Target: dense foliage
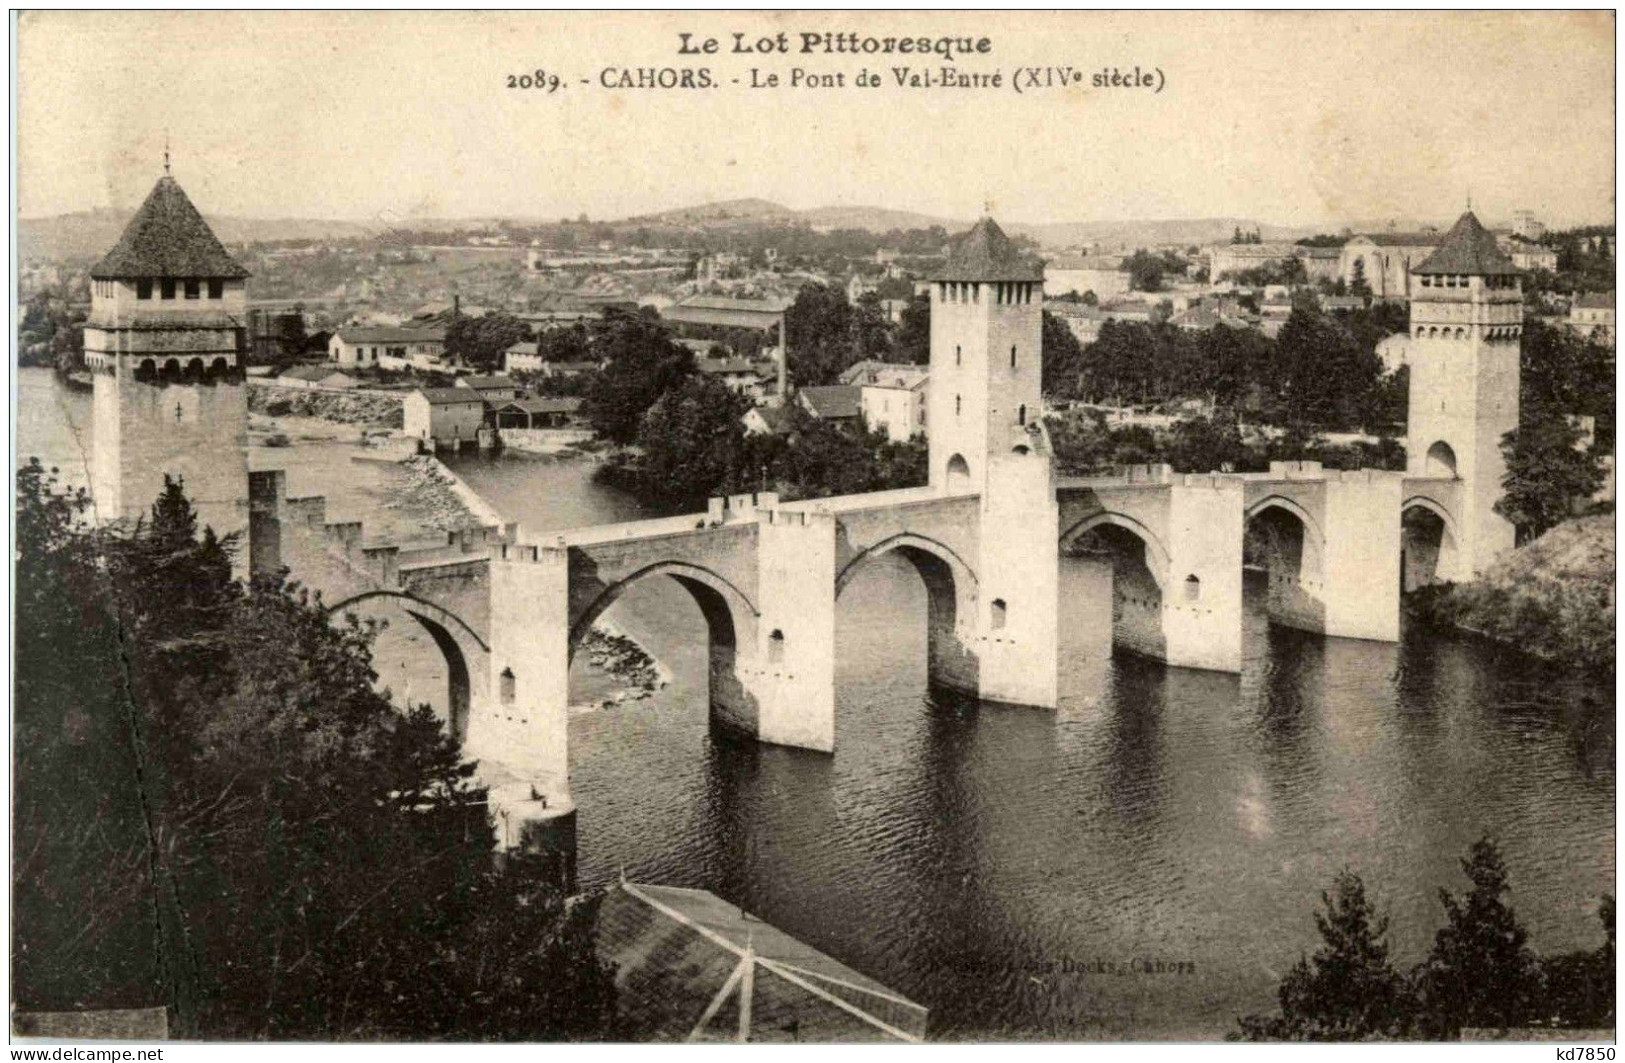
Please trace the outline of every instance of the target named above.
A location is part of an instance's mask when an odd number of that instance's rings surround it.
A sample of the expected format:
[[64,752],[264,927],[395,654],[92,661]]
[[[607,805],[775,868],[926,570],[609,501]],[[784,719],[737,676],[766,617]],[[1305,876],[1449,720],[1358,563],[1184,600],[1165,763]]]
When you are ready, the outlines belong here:
[[178,1035],[213,1039],[540,1038],[604,1036],[612,1032],[613,984],[592,953],[590,906],[570,908],[524,859],[495,868],[485,802],[455,741],[425,705],[402,714],[374,686],[368,626],[334,626],[322,604],[282,579],[232,580],[231,543],[202,532],[178,482],[168,482],[149,519],[133,530],[96,530],[83,524],[84,496],[62,494],[36,460],[18,475],[16,587],[13,1000],[26,1010],[166,1005]]
[[1487,837],[1474,844],[1461,865],[1472,888],[1460,896],[1439,890],[1446,918],[1427,957],[1407,975],[1392,966],[1385,938],[1389,921],[1368,901],[1361,877],[1345,869],[1336,877],[1332,891],[1322,894],[1323,910],[1314,916],[1323,943],[1311,957],[1302,957],[1279,985],[1277,1014],[1243,1017],[1235,1040],[1349,1041],[1406,1039],[1456,1040],[1464,1029],[1496,1030],[1519,1027],[1612,1028],[1614,1020],[1614,901],[1606,895],[1597,907],[1605,939],[1597,949],[1542,958],[1529,950],[1526,932],[1505,898],[1511,887],[1500,853]]
[[1405,370],[1387,374],[1374,350],[1380,338],[1405,328],[1403,312],[1384,307],[1324,314],[1306,292],[1301,294],[1275,340],[1254,329],[1233,329],[1222,324],[1192,332],[1172,325],[1108,320],[1074,363],[1049,364],[1050,352],[1046,345],[1046,395],[1055,400],[1081,399],[1115,405],[1145,405],[1195,398],[1217,406],[1249,410],[1268,423],[1310,425],[1322,429],[1376,428],[1404,422],[1406,399]]
[[1243,426],[1232,412],[1221,409],[1210,416],[1188,416],[1160,429],[1139,425],[1111,427],[1102,410],[1081,408],[1050,415],[1046,422],[1058,471],[1070,475],[1100,474],[1120,465],[1168,463],[1178,472],[1234,471],[1245,472],[1267,471],[1270,461],[1297,460],[1321,461],[1327,468],[1354,469],[1363,468],[1403,470],[1406,456],[1402,443],[1388,436],[1375,443],[1330,444],[1313,432],[1291,427],[1285,430],[1270,430],[1257,426]]
[[603,361],[603,368],[587,383],[582,411],[599,436],[614,443],[627,444],[635,442],[644,415],[660,397],[683,382],[694,370],[694,355],[689,349],[673,342],[663,325],[652,313],[629,313],[610,309],[590,329],[588,342],[594,358]]
[[480,317],[461,316],[452,321],[446,330],[444,348],[447,358],[467,365],[482,372],[489,373],[500,371],[503,364],[503,355],[509,346],[536,338],[529,326],[512,315],[493,312]]

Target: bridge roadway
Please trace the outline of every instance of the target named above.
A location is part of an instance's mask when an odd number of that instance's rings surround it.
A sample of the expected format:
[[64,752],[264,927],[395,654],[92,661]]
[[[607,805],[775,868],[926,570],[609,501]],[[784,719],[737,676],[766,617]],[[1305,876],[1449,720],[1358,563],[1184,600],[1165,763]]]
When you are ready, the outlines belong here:
[[[1058,556],[1090,551],[1111,562],[1114,574],[1113,633],[1118,646],[1181,666],[1240,671],[1242,570],[1248,560],[1269,570],[1269,610],[1274,621],[1334,636],[1397,639],[1402,552],[1409,583],[1451,574],[1458,481],[1375,471],[1337,472],[1306,462],[1273,464],[1268,473],[1185,475],[1161,466],[1136,466],[1105,476],[1051,479],[1048,460],[1013,456],[990,467],[986,494],[949,494],[929,487],[800,502],[783,502],[770,493],[712,499],[706,512],[526,537],[516,524],[493,525],[419,543],[367,544],[360,523],[327,523],[324,499],[287,499],[281,472],[251,473],[250,565],[256,574],[283,569],[320,594],[333,613],[421,625],[447,660],[450,717],[500,807],[520,812],[539,801],[554,811],[570,808],[567,743],[568,661],[595,620],[635,583],[648,577],[669,576],[691,593],[707,624],[712,723],[769,742],[825,751],[834,749],[834,627],[838,596],[867,561],[895,552],[910,562],[927,590],[928,672],[933,688],[989,700],[1052,707],[1056,701]],[[1425,509],[1441,523],[1434,542],[1402,543],[1401,513]]]

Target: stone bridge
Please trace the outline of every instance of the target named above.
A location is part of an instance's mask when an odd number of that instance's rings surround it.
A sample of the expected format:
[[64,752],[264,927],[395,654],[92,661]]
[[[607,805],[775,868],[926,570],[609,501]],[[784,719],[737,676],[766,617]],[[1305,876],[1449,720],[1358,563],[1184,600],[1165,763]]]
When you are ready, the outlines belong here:
[[[1397,639],[1400,585],[1453,575],[1457,481],[1391,472],[1326,470],[1311,462],[1275,463],[1268,473],[1183,475],[1162,466],[1133,466],[1108,476],[1051,480],[1048,455],[994,456],[983,493],[957,494],[931,487],[792,503],[767,493],[712,499],[706,512],[528,537],[515,525],[492,526],[408,544],[367,544],[358,523],[327,522],[321,498],[287,498],[281,472],[254,473],[250,484],[250,564],[257,574],[286,567],[335,613],[420,626],[445,658],[450,721],[498,802],[510,808],[545,800],[551,810],[570,807],[567,717],[569,661],[594,621],[639,580],[669,577],[691,594],[706,622],[712,724],[762,741],[828,752],[835,748],[835,618],[838,596],[867,562],[894,551],[911,563],[927,591],[928,673],[933,688],[985,700],[1053,708],[1056,700],[1058,568],[1061,555],[1093,554],[1113,566],[1113,641],[1122,648],[1179,666],[1240,671],[1243,569],[1266,571],[1272,621],[1341,638]],[[1412,527],[1405,514],[1418,513],[1436,527]]]
[[1066,478],[1058,482],[1062,553],[1098,555],[1113,565],[1113,635],[1115,644],[1174,665],[1239,672],[1243,571],[1250,568],[1268,575],[1267,609],[1274,623],[1333,636],[1393,641],[1398,638],[1400,592],[1439,579],[1462,579],[1456,528],[1460,482],[1450,477],[1413,476],[1398,472],[1325,470],[1318,462],[1276,462],[1264,473],[1175,474],[1166,465],[1130,467],[1110,476]]

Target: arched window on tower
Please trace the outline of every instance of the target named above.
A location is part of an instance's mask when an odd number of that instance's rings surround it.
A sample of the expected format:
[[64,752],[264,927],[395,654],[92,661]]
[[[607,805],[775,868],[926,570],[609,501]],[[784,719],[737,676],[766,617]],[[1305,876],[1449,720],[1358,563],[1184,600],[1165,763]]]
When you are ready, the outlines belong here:
[[774,629],[769,636],[768,645],[768,653],[769,663],[782,663],[784,654],[785,638],[782,630]]
[[1003,599],[994,599],[990,606],[990,627],[994,630],[1002,630],[1007,624],[1007,605]]
[[507,706],[514,704],[516,697],[516,677],[511,668],[505,667],[500,675],[500,699],[502,705]]
[[1016,368],[1017,351],[1017,347],[1013,344],[1010,351],[1010,364],[1011,368]]
[[1026,408],[1024,403],[1018,407],[1018,425],[1025,426],[1026,424]]

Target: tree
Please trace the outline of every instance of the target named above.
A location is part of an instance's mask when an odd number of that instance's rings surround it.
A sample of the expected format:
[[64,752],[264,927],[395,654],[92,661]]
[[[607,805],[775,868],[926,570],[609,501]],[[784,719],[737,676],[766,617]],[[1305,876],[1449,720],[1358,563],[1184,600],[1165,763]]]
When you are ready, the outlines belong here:
[[528,325],[519,319],[510,315],[493,312],[479,318],[457,317],[447,329],[444,346],[447,356],[479,370],[490,372],[501,368],[505,350],[514,344],[532,339],[533,335]]
[[1495,503],[1495,510],[1518,528],[1523,538],[1535,538],[1572,515],[1575,501],[1589,499],[1603,483],[1603,473],[1594,450],[1580,448],[1581,431],[1548,404],[1526,403],[1522,407],[1519,427],[1503,435],[1500,446],[1507,471],[1501,483],[1505,494]]
[[[167,1005],[181,1036],[221,1039],[280,1038],[582,1036],[609,1034],[610,982],[592,952],[590,934],[552,892],[549,903],[503,908],[496,897],[525,892],[490,866],[491,824],[457,741],[425,705],[400,712],[375,686],[369,625],[334,623],[323,604],[277,577],[243,586],[230,579],[229,545],[202,531],[178,481],[167,482],[149,520],[132,529],[105,530],[83,525],[84,497],[59,494],[36,461],[18,476],[17,737],[15,837],[28,848],[12,869],[21,956],[14,964],[13,999],[28,1009]],[[472,962],[467,943],[492,919],[505,928]],[[577,994],[587,1011],[579,1016],[548,994]]]
[[1386,939],[1388,920],[1368,901],[1361,877],[1346,869],[1336,876],[1332,892],[1321,893],[1323,910],[1314,916],[1323,943],[1311,958],[1301,958],[1283,980],[1278,990],[1279,1016],[1249,1016],[1240,1020],[1242,1038],[1249,1040],[1352,1041],[1401,1037],[1409,1026],[1413,1004],[1404,979],[1390,964]]
[[912,297],[903,309],[893,341],[893,359],[899,362],[914,364],[928,364],[930,360],[930,298],[928,294],[920,294]]
[[1255,455],[1242,439],[1239,425],[1233,415],[1217,415],[1210,417],[1184,418],[1174,424],[1165,460],[1178,472],[1244,471]]
[[600,437],[625,445],[635,440],[645,412],[661,397],[695,371],[692,351],[674,343],[658,320],[650,316],[611,310],[591,330],[591,350],[596,357],[606,360],[605,368],[589,383],[582,411]]
[[1432,952],[1415,973],[1426,1035],[1439,1039],[1457,1040],[1462,1028],[1502,1028],[1527,1025],[1533,1020],[1539,985],[1536,961],[1526,944],[1528,935],[1502,897],[1509,889],[1505,868],[1496,845],[1487,836],[1475,843],[1461,865],[1473,887],[1460,898],[1441,888],[1440,895],[1448,923],[1437,931]]
[[1143,249],[1138,249],[1123,262],[1122,268],[1130,274],[1130,288],[1146,292],[1155,292],[1161,290],[1164,273],[1168,265],[1162,256],[1150,253]]
[[741,419],[752,403],[715,378],[698,374],[691,376],[657,400],[644,417],[637,439],[642,454],[639,464],[640,478],[647,492],[666,499],[693,502],[742,486],[749,478],[743,463],[744,431]]
[[785,325],[789,355],[788,372],[795,386],[819,386],[833,383],[841,372],[860,359],[853,341],[853,309],[843,293],[826,285],[807,285],[800,289],[794,303],[786,312]]
[[1595,950],[1579,951],[1541,959],[1542,1002],[1538,1014],[1542,1020],[1558,1027],[1613,1028],[1615,1020],[1615,904],[1612,895],[1605,895],[1597,908],[1606,940]]
[[1042,311],[1041,330],[1041,391],[1046,396],[1060,401],[1078,397],[1084,372],[1084,355],[1082,347],[1065,320],[1047,311]]
[[1371,394],[1381,377],[1382,363],[1373,351],[1363,350],[1348,329],[1316,308],[1311,294],[1301,293],[1276,341],[1276,357],[1264,382],[1271,392],[1269,413],[1280,422],[1298,421],[1336,428],[1354,427],[1371,405]]
[[1356,257],[1354,261],[1351,277],[1348,284],[1348,294],[1358,297],[1370,299],[1372,291],[1366,277],[1364,259]]

